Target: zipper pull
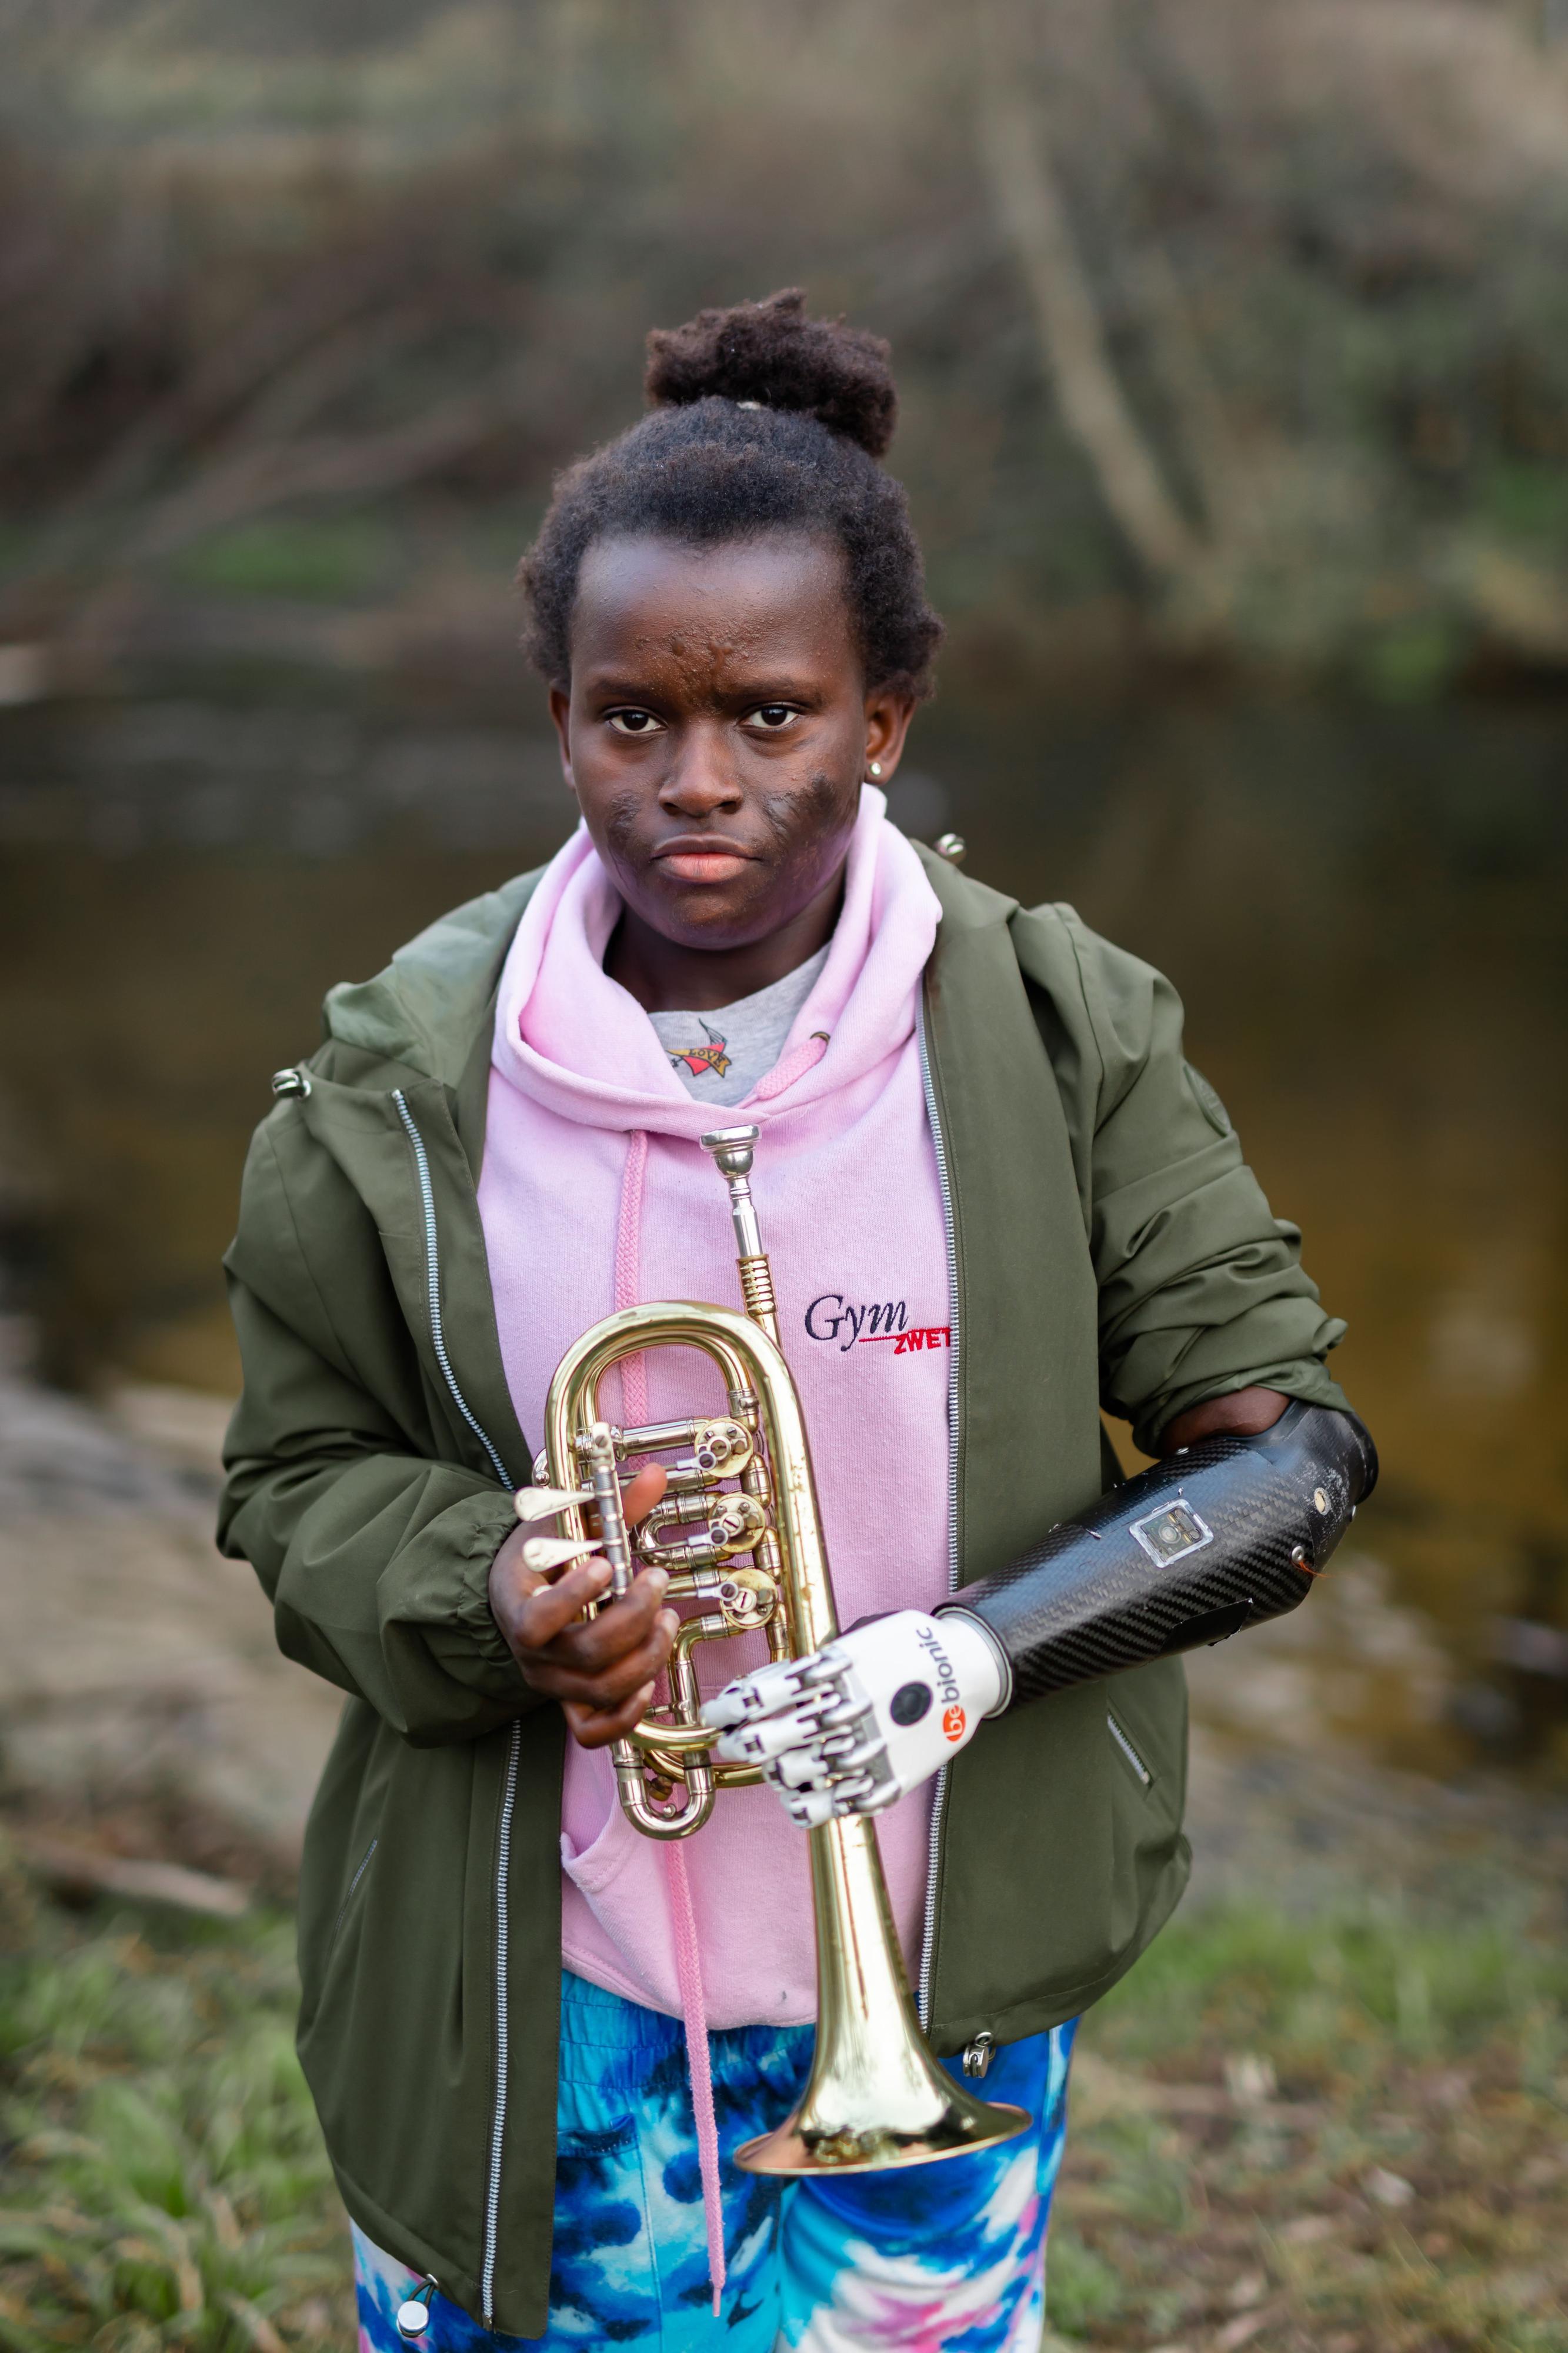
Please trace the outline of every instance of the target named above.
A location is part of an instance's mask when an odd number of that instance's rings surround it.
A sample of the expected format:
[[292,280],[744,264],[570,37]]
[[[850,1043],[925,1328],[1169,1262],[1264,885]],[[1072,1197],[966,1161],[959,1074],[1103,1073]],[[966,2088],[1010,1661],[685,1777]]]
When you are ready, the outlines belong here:
[[424,2336],[429,2326],[431,2302],[437,2290],[437,2284],[433,2275],[426,2275],[415,2293],[400,2305],[395,2316],[395,2325],[399,2337],[405,2343],[412,2344]]
[[963,2054],[963,2068],[965,2075],[973,2078],[984,2078],[987,2073],[995,2047],[995,2037],[987,2031],[983,2031],[967,2044]]

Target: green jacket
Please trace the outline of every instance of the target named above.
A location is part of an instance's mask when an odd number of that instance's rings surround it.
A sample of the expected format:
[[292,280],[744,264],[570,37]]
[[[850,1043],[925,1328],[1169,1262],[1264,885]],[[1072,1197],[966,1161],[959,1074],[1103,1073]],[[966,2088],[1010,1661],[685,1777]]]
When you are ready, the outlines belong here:
[[[221,1546],[252,1562],[273,1604],[281,1649],[350,1694],[307,1832],[300,1891],[301,2052],[348,2211],[374,2239],[495,2329],[531,2337],[546,2327],[553,2184],[563,1717],[524,1687],[488,1610],[487,1577],[539,1435],[518,1427],[503,1372],[477,1201],[496,985],[533,876],[525,876],[434,924],[373,981],[331,991],[307,1092],[279,1101],[256,1134],[228,1268],[246,1380],[227,1441]],[[1091,934],[1066,906],[1029,911],[925,856],[944,914],[924,983],[924,1030],[938,1138],[953,1216],[956,1546],[960,1581],[990,1574],[1113,1479],[1097,1409],[1130,1419],[1144,1447],[1186,1405],[1259,1380],[1320,1403],[1344,1404],[1321,1361],[1343,1327],[1322,1317],[1291,1227],[1273,1220],[1217,1099],[1182,1060],[1180,1003],[1157,973]],[[954,1760],[940,1806],[923,1990],[935,2049],[1030,2034],[1080,2012],[1131,1967],[1184,1888],[1184,1684],[1178,1661],[1010,1710]]]

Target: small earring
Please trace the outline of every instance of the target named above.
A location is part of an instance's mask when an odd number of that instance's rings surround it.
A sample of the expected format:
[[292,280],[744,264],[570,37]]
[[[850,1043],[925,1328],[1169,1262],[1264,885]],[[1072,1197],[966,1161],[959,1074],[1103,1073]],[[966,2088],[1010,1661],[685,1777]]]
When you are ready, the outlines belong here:
[[873,759],[869,764],[869,775],[874,778],[879,778],[882,773],[881,762]]

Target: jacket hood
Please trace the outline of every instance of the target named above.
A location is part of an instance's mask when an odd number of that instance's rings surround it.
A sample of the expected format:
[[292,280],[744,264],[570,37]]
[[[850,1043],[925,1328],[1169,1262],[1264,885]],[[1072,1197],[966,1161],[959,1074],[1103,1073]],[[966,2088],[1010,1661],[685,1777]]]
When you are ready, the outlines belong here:
[[340,983],[328,992],[322,1009],[323,1037],[455,1086],[458,1083],[524,908],[546,869],[535,869],[447,913],[394,953],[391,963],[367,982]]

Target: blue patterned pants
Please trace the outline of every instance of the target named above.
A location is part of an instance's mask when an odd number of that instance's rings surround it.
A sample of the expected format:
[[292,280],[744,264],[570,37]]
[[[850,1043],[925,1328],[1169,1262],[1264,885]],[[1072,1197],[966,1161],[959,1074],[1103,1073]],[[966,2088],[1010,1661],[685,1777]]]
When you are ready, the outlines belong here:
[[[731,2162],[735,2147],[784,2120],[804,2087],[814,2042],[811,2027],[737,2029],[710,2035],[711,2069],[721,2148],[727,2282],[721,2317],[713,2316],[696,2138],[681,2024],[566,1974],[563,1981],[554,2249],[547,2334],[537,2340],[493,2335],[437,2294],[418,2353],[576,2353],[604,2346],[635,2353],[1034,2353],[1042,2330],[1045,2231],[1065,2132],[1067,2082],[1075,2022],[998,2049],[984,2084],[985,2095],[1026,2107],[1033,2127],[1007,2144],[929,2167],[795,2182],[742,2173]],[[417,2278],[354,2230],[361,2353],[404,2353],[394,2316]]]

